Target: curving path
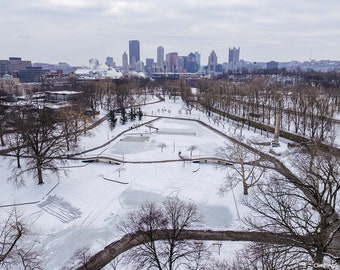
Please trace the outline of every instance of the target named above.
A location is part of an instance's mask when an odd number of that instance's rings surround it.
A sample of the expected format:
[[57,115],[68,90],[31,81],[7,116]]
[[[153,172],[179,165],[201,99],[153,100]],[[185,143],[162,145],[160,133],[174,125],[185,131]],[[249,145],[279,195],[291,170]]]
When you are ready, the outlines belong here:
[[[277,244],[285,244],[297,246],[302,246],[302,240],[285,234],[277,234],[261,232],[225,231],[216,231],[194,230],[183,230],[179,235],[178,240],[188,240],[217,241],[246,241],[263,242]],[[84,270],[88,269],[95,270],[101,269],[119,255],[133,248],[151,240],[147,235],[147,232],[136,232],[138,233],[128,234],[124,236],[119,240],[112,243],[104,248],[104,249],[93,256],[82,266],[76,269],[80,270]],[[165,230],[159,230],[154,232],[154,241],[165,240],[169,239],[168,236],[171,231]]]

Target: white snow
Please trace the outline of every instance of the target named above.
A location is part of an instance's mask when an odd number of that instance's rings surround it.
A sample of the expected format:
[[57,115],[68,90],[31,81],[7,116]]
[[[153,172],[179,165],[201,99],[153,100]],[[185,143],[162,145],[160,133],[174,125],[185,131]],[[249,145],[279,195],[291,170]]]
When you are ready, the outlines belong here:
[[[88,150],[102,145],[116,137],[122,130],[126,132],[104,147],[88,152],[82,156],[88,158],[103,156],[110,156],[124,161],[117,165],[100,162],[86,163],[79,161],[68,161],[67,175],[58,178],[47,175],[44,185],[38,186],[32,176],[26,175],[26,186],[17,188],[6,180],[11,174],[9,167],[9,158],[1,158],[0,166],[2,194],[0,198],[0,206],[25,203],[31,204],[16,206],[25,217],[35,233],[32,237],[36,237],[44,251],[47,263],[46,269],[58,269],[69,260],[78,248],[89,247],[94,253],[123,235],[117,228],[117,224],[123,219],[128,211],[137,209],[142,202],[149,200],[160,202],[170,196],[178,196],[183,200],[196,203],[203,218],[200,227],[210,229],[240,229],[235,203],[243,215],[246,210],[237,202],[243,191],[239,187],[235,191],[238,200],[234,201],[232,194],[222,197],[218,195],[218,188],[223,183],[226,172],[215,164],[207,163],[191,163],[187,161],[178,161],[180,151],[182,156],[190,157],[190,146],[198,146],[192,152],[192,158],[215,156],[216,148],[224,145],[228,140],[194,120],[203,121],[232,136],[241,136],[230,121],[223,129],[222,125],[214,124],[201,112],[193,110],[189,115],[181,101],[165,100],[167,101],[142,107],[145,116],[142,121],[129,122],[123,126],[119,124],[112,131],[106,120],[81,138],[80,150]],[[269,141],[273,139],[245,129],[242,135],[253,140]],[[286,142],[282,141],[280,147],[273,149],[282,155],[287,152]],[[239,243],[224,244],[229,251],[240,247]],[[169,160],[173,162],[153,163],[129,163],[135,161],[161,161]],[[4,218],[10,207],[0,207],[0,215]],[[188,118],[188,120],[164,118],[157,119],[155,116]],[[153,128],[143,125],[135,129],[136,125],[145,123],[154,120],[151,124]],[[167,145],[161,148],[161,144]],[[118,183],[109,180],[123,182]]]

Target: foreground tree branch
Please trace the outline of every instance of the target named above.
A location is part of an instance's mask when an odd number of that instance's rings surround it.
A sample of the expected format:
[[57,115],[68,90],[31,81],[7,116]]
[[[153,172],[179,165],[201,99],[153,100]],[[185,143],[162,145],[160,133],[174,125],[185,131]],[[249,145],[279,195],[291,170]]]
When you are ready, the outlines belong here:
[[[301,239],[285,234],[260,232],[227,231],[187,230],[183,230],[179,238],[181,240],[190,240],[213,241],[248,241],[265,243],[289,245],[297,247],[302,247]],[[88,262],[82,266],[77,269],[79,270],[91,269],[94,270],[101,269],[111,261],[121,254],[148,241],[150,241],[145,232],[135,232],[137,233],[127,234],[120,239],[112,243],[90,258]],[[159,230],[154,232],[153,236],[155,241],[167,240],[170,230]]]

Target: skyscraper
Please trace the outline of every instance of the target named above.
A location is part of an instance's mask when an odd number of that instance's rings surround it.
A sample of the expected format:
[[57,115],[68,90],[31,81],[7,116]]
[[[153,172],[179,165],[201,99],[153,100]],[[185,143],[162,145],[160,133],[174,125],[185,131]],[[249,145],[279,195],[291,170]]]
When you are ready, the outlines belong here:
[[130,40],[129,43],[129,61],[130,65],[134,65],[133,64],[140,61],[140,42],[137,40]]
[[154,59],[152,58],[146,58],[146,61],[145,70],[147,74],[152,74],[154,71]]
[[239,62],[240,48],[238,48],[232,47],[234,48],[229,48],[229,64],[231,64],[235,65]]
[[199,67],[200,67],[201,61],[201,54],[197,51],[196,50],[194,54],[195,54],[196,61]]
[[208,70],[211,71],[215,72],[216,71],[217,61],[217,56],[214,50],[210,53],[210,55],[208,59]]
[[199,64],[197,63],[196,54],[192,53],[190,53],[187,57],[185,65],[186,72],[190,73],[194,73],[198,71],[199,69]]
[[173,52],[166,54],[167,67],[167,71],[174,72],[176,72],[176,66],[177,62],[178,54],[177,52]]
[[164,61],[164,47],[160,46],[157,49],[157,65],[162,66]]
[[122,64],[123,70],[127,70],[128,68],[128,57],[126,52],[124,52],[122,56]]

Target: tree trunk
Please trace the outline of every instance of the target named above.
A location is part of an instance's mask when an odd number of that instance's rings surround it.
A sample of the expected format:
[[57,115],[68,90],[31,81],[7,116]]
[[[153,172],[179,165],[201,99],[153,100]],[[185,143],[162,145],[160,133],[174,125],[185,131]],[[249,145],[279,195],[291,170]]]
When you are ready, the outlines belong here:
[[249,188],[246,182],[244,180],[243,182],[243,193],[244,195],[248,195],[248,188]]
[[17,161],[17,168],[21,168],[20,160],[20,156],[19,153],[16,157]]
[[38,181],[38,185],[40,185],[44,184],[43,179],[42,173],[42,169],[41,164],[37,164],[37,169]]
[[1,145],[4,146],[5,146],[5,143],[3,138],[3,134],[0,135]]

